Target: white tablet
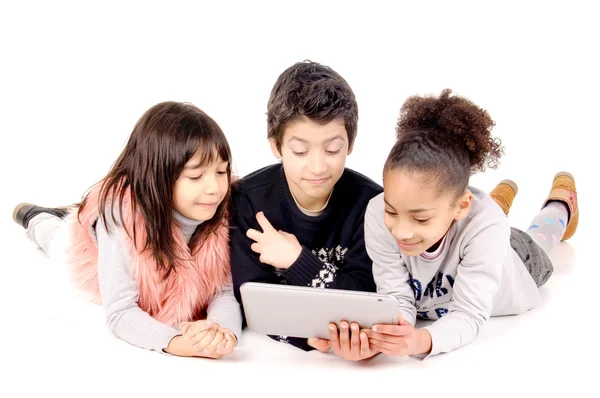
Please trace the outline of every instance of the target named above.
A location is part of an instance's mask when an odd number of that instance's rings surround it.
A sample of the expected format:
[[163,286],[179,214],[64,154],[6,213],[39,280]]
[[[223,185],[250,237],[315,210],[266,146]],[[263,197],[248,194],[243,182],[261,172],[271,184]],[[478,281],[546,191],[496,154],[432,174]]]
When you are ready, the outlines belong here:
[[397,299],[393,296],[373,293],[342,290],[247,282],[242,285],[240,289],[248,327],[254,331],[266,334],[292,337],[319,338],[329,339],[328,324],[333,322],[339,326],[340,321],[356,322],[363,328],[370,328],[375,324],[397,324],[399,308]]

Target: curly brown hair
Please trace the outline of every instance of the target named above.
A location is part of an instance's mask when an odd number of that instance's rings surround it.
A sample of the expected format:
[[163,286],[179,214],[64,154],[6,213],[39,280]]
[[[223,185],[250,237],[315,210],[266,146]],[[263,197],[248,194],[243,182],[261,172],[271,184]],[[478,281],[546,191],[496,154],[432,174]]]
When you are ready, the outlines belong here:
[[425,173],[437,183],[440,191],[456,190],[459,195],[466,189],[470,175],[488,168],[496,168],[504,150],[499,139],[492,136],[491,131],[495,124],[488,112],[462,96],[453,96],[450,89],[446,89],[438,96],[412,96],[404,103],[400,111],[396,129],[397,140],[386,161],[385,170],[400,168],[413,172]]
[[291,122],[306,117],[315,122],[324,124],[336,119],[343,119],[351,148],[357,132],[358,108],[354,93],[347,82],[336,72],[328,66],[307,60],[296,63],[285,70],[278,78],[271,92],[267,108],[268,138],[273,140],[280,151],[285,127]]

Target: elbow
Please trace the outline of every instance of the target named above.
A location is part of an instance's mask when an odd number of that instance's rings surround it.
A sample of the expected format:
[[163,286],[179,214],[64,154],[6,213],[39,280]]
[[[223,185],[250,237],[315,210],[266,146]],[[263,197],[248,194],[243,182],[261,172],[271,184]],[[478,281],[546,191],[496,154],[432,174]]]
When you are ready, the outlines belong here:
[[123,315],[122,311],[117,311],[113,312],[107,313],[105,321],[108,328],[111,333],[116,335],[117,333],[118,327]]

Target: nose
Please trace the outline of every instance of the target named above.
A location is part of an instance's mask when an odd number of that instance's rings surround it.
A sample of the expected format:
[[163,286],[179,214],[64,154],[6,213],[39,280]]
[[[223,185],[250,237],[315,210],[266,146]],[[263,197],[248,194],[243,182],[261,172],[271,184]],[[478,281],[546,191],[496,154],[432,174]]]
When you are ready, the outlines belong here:
[[212,173],[211,173],[207,175],[206,176],[204,183],[205,182],[203,189],[204,194],[209,195],[214,195],[218,193],[219,193],[219,186],[216,175]]
[[309,160],[308,169],[311,174],[318,175],[323,174],[326,170],[326,164],[324,154],[316,151],[312,155]]
[[402,225],[399,223],[393,227],[392,232],[393,236],[399,241],[408,240],[414,237],[415,233],[409,230],[411,229],[406,228]]

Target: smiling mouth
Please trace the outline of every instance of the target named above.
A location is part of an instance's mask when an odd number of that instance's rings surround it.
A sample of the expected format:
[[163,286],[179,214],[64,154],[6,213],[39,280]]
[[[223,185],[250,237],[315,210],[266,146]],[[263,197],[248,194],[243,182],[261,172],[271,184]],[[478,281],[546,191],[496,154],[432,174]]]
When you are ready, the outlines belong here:
[[198,203],[199,206],[205,208],[212,208],[216,207],[219,203],[220,202],[216,202],[212,203]]
[[326,177],[328,178],[312,179],[304,179],[310,184],[315,185],[319,185],[325,183],[331,177]]
[[399,241],[396,242],[400,245],[399,246],[407,248],[415,247],[417,245],[421,243],[422,242],[410,243],[406,243]]

